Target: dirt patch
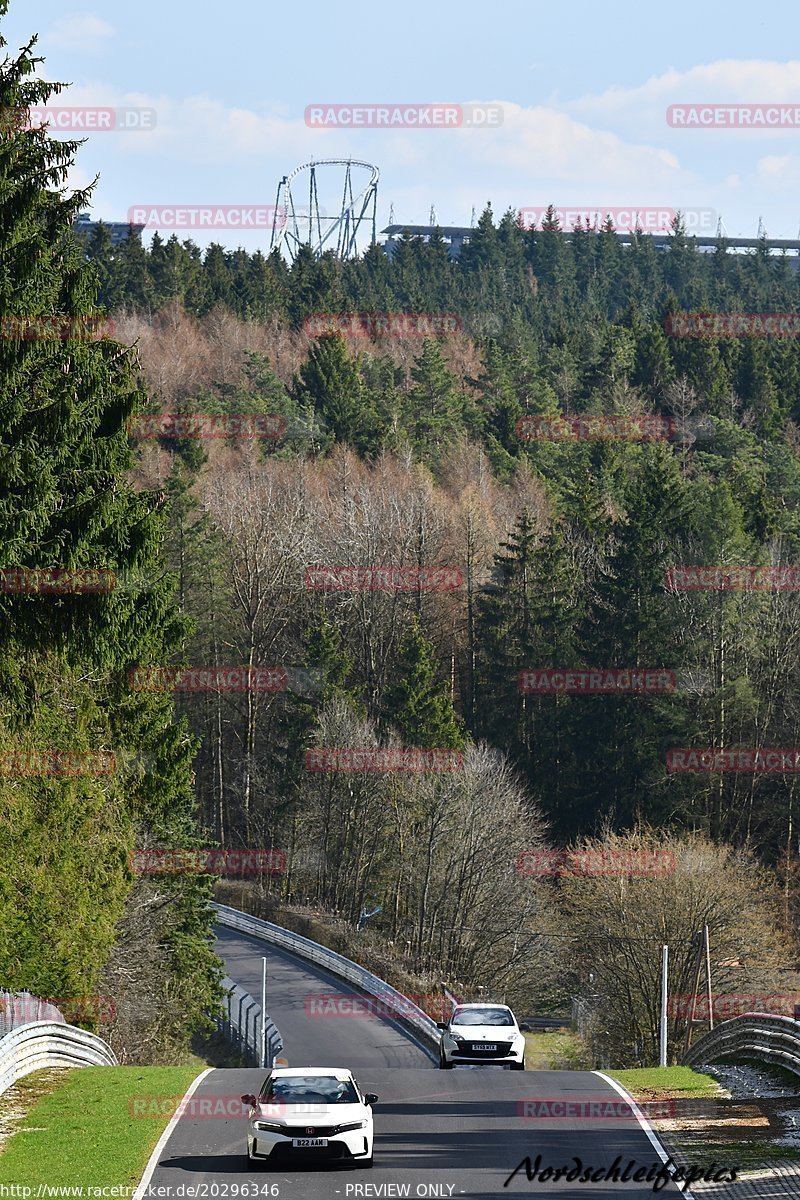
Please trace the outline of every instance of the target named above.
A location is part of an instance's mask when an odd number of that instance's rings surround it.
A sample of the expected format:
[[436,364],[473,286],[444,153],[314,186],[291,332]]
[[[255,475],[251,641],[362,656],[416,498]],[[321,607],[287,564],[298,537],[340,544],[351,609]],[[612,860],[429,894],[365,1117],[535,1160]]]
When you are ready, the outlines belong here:
[[0,1152],[13,1134],[26,1128],[25,1122],[29,1112],[40,1098],[53,1092],[58,1088],[65,1078],[64,1068],[56,1068],[37,1072],[20,1080],[5,1091],[0,1098]]

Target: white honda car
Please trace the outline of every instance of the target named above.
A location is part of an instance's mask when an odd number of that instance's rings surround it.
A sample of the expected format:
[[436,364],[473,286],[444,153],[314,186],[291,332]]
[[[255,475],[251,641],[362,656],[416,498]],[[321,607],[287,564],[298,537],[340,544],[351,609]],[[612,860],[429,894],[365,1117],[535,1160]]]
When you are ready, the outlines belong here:
[[525,1070],[525,1039],[523,1031],[529,1029],[527,1025],[518,1026],[512,1010],[505,1005],[484,1003],[459,1005],[454,1009],[449,1022],[436,1022],[442,1030],[439,1052],[439,1069],[449,1069],[460,1064],[490,1063],[494,1065],[506,1065],[513,1070]]
[[247,1141],[248,1162],[251,1166],[257,1163],[285,1165],[296,1158],[317,1161],[341,1160],[366,1167],[373,1166],[373,1120],[371,1107],[379,1098],[373,1093],[362,1094],[351,1072],[345,1069],[305,1067],[301,1068],[275,1067],[267,1076],[257,1097],[249,1093],[241,1097],[243,1103],[249,1106]]

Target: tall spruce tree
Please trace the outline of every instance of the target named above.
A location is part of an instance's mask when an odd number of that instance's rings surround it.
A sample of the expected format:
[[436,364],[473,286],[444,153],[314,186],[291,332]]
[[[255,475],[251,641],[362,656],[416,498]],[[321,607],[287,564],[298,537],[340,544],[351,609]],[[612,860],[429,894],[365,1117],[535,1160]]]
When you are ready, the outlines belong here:
[[588,667],[662,671],[675,670],[679,691],[636,691],[627,695],[604,694],[581,697],[575,706],[576,788],[583,813],[583,833],[598,828],[606,819],[624,827],[638,820],[655,822],[666,818],[664,795],[653,785],[663,776],[665,748],[678,743],[684,724],[683,666],[687,665],[686,634],[679,611],[670,604],[664,585],[669,564],[684,561],[686,540],[693,524],[692,503],[673,452],[661,446],[641,446],[623,452],[626,484],[621,497],[625,512],[613,528],[612,543],[595,580],[586,614],[579,627],[582,659]]
[[574,632],[580,610],[580,575],[561,531],[555,528],[542,537],[536,531],[527,512],[522,514],[512,535],[495,558],[494,581],[479,604],[476,732],[507,752],[522,776],[528,780],[558,828],[570,828],[571,762],[573,751],[569,743],[570,697],[526,690],[522,673],[539,669],[568,669],[578,664]]
[[399,649],[393,681],[384,693],[382,709],[383,720],[401,732],[404,745],[428,748],[457,749],[464,745],[464,736],[447,690],[439,678],[433,648],[422,632],[418,621],[415,617],[410,622]]
[[[151,920],[160,958],[149,999],[165,1039],[174,1045],[204,1026],[218,995],[219,966],[212,951],[208,888],[202,877],[177,877],[154,885],[134,879],[129,858],[136,844],[189,845],[197,842],[191,786],[192,740],[173,718],[171,697],[131,691],[126,672],[134,665],[160,664],[180,651],[187,627],[173,600],[174,587],[156,564],[163,529],[159,497],[134,491],[124,478],[131,461],[126,424],[140,397],[131,350],[92,332],[90,322],[96,318],[93,275],[71,233],[72,220],[87,203],[89,192],[66,194],[63,187],[77,147],[20,122],[0,129],[0,310],[6,320],[0,346],[0,566],[5,571],[0,603],[0,754],[72,752],[83,756],[77,776],[54,766],[21,769],[5,756],[0,781],[0,974],[5,985],[61,997],[97,994],[106,964],[116,949],[131,890],[148,888],[161,898],[159,917]],[[6,116],[46,104],[62,87],[40,80],[34,40],[0,65],[0,110]],[[123,586],[86,593],[74,581],[70,590],[16,594],[7,568],[110,572],[123,583],[132,574],[147,581],[142,591]],[[0,18],[7,13],[8,0],[0,0]],[[96,755],[112,755],[100,769]]]
[[456,381],[446,364],[442,350],[434,339],[425,339],[421,353],[417,358],[411,372],[413,382],[404,404],[404,425],[418,454],[426,460],[441,456],[445,448],[455,440],[459,428],[464,425],[465,403],[458,391]]
[[312,406],[324,430],[328,431],[328,445],[334,440],[345,442],[364,454],[377,448],[376,418],[365,389],[358,361],[350,355],[344,339],[338,334],[326,335],[316,341],[295,382],[294,395],[300,405]]

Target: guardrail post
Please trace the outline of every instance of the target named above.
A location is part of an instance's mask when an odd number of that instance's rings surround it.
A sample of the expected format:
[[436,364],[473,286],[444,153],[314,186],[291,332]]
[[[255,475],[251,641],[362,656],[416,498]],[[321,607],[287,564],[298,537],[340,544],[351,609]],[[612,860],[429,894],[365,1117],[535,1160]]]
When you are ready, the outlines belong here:
[[266,1004],[267,972],[267,959],[265,955],[262,959],[262,982],[261,1005],[261,1015],[259,1064],[262,1068],[266,1066],[266,1023],[267,1019]]

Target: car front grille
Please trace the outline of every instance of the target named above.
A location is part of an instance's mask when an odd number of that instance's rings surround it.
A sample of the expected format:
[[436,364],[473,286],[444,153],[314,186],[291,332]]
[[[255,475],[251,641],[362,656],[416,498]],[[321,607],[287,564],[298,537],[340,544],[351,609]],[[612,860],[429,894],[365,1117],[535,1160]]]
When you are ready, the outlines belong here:
[[297,1148],[293,1147],[290,1141],[286,1141],[273,1144],[269,1159],[288,1158],[296,1158],[302,1156],[306,1156],[314,1158],[326,1158],[335,1159],[347,1157],[351,1157],[350,1152],[344,1142],[330,1142],[327,1147]]

